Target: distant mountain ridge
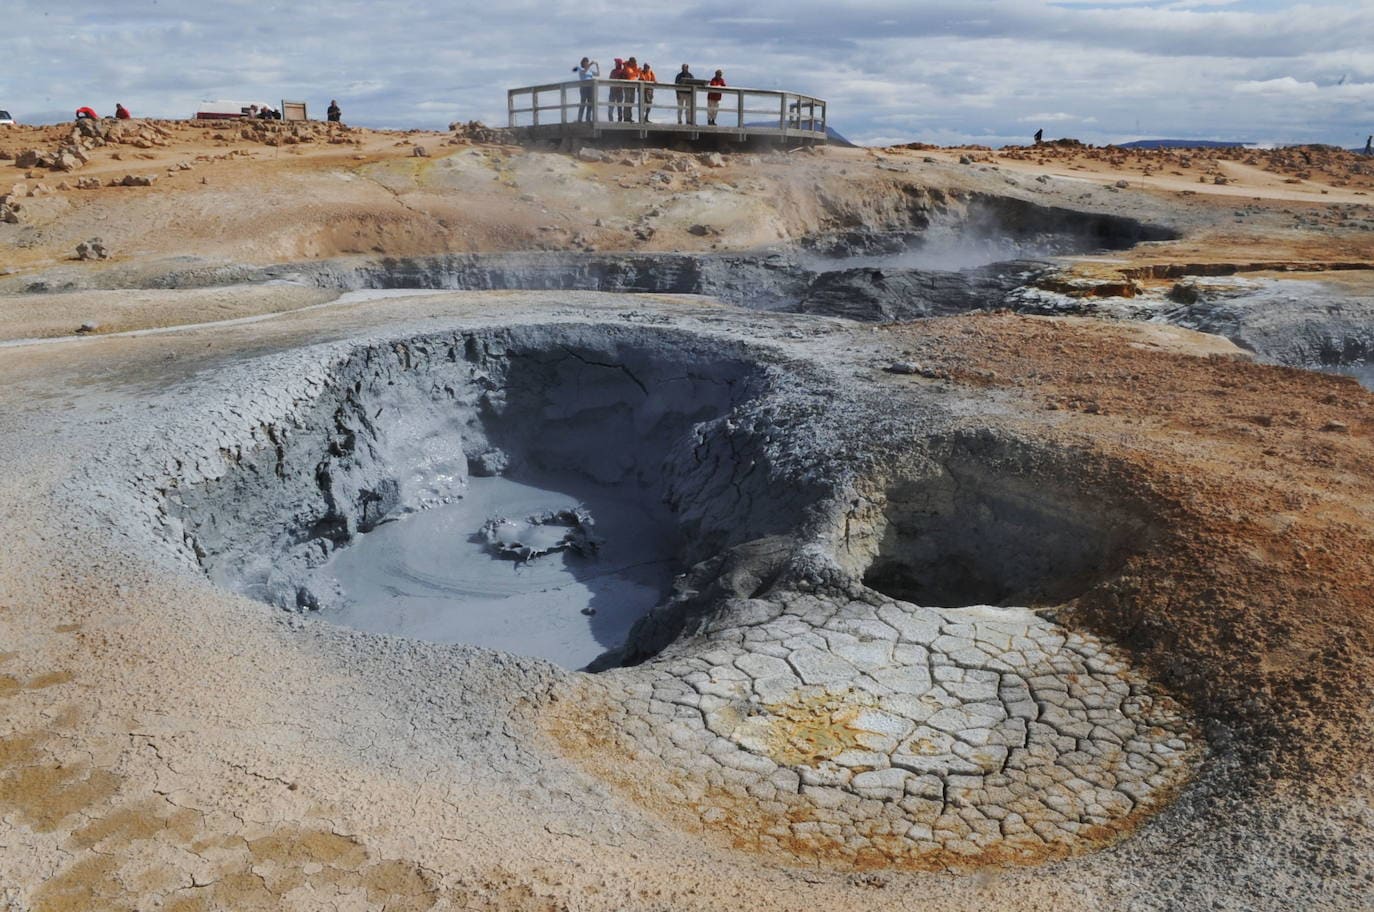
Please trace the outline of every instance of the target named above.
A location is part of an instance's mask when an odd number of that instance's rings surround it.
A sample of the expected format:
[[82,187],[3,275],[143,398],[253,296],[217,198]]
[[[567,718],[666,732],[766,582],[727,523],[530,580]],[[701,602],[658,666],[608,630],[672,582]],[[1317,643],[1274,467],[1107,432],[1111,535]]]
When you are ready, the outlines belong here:
[[1190,148],[1236,148],[1255,144],[1250,142],[1238,141],[1226,141],[1191,139],[1153,139],[1151,140],[1139,140],[1128,143],[1119,144],[1118,148],[1137,149]]

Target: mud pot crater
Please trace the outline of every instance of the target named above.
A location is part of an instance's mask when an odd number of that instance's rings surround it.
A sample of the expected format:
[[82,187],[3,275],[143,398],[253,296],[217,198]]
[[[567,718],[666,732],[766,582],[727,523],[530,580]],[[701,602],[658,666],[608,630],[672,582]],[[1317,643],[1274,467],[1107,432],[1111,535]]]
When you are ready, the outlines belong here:
[[886,399],[814,365],[815,350],[782,338],[759,344],[661,326],[581,323],[490,327],[347,345],[310,370],[311,349],[300,351],[270,397],[222,404],[214,421],[238,425],[236,444],[212,438],[203,455],[171,459],[157,488],[159,532],[176,553],[220,585],[285,609],[310,612],[369,632],[488,646],[465,661],[515,652],[601,673],[559,677],[539,720],[559,751],[632,798],[685,826],[783,860],[809,858],[840,865],[944,868],[1064,857],[1118,840],[1171,801],[1189,780],[1203,749],[1189,716],[1107,641],[1058,624],[1054,607],[1108,579],[1152,536],[1148,512],[1073,474],[1075,455],[954,418],[948,392],[896,418]]
[[675,573],[730,530],[713,527],[691,501],[691,478],[721,418],[766,387],[766,370],[727,344],[708,348],[671,332],[632,337],[575,328],[514,329],[400,341],[362,348],[331,365],[305,411],[289,422],[264,425],[265,446],[247,453],[221,478],[167,489],[167,507],[184,529],[184,541],[212,580],[256,599],[288,609],[318,609],[321,616],[362,630],[481,645],[580,667],[619,645],[638,616],[662,600]]

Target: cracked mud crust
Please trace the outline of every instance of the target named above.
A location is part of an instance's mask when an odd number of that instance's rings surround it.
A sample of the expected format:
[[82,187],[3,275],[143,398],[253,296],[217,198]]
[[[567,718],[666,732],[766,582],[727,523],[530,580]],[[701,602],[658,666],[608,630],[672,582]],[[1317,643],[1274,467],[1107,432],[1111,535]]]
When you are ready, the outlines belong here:
[[982,607],[949,610],[832,595],[775,595],[775,602],[752,600],[724,608],[707,635],[688,641],[645,667],[604,675],[583,697],[561,703],[549,723],[559,743],[636,797],[723,833],[733,846],[867,867],[890,865],[935,870],[1011,862],[1030,864],[1098,846],[1130,830],[1140,818],[1168,800],[1186,779],[1199,744],[1182,713],[1094,638],[1061,629],[1023,609]]

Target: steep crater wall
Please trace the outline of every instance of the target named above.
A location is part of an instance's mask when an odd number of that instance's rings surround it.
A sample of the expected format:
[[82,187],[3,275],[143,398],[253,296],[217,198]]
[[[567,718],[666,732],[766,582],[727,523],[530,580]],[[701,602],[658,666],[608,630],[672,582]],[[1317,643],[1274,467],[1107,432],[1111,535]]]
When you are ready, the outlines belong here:
[[796,487],[788,496],[767,495],[761,440],[738,415],[769,390],[775,370],[766,356],[740,345],[672,331],[571,326],[513,328],[400,340],[361,347],[332,365],[310,401],[286,420],[264,425],[261,446],[237,452],[221,476],[193,484],[171,483],[164,492],[166,511],[182,525],[184,543],[213,580],[252,597],[287,608],[329,608],[330,593],[320,591],[311,572],[361,535],[397,517],[460,499],[469,478],[497,474],[515,479],[566,479],[571,486],[619,491],[624,497],[663,506],[665,519],[673,525],[673,561],[685,567],[732,543],[793,529],[813,492]]
[[911,468],[879,481],[846,519],[842,553],[850,569],[861,574],[866,585],[888,596],[926,606],[1001,605],[1057,605],[1074,598],[1118,572],[1131,554],[1146,550],[1157,535],[1148,510],[1096,484],[1082,483],[1073,455],[982,430],[942,436],[929,442],[927,456]]

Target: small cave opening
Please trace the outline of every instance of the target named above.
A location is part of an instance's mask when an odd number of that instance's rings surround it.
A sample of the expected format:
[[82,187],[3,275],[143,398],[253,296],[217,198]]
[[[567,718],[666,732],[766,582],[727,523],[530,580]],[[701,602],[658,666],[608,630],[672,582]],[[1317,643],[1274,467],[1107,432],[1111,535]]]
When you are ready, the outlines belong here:
[[766,372],[740,344],[674,332],[571,325],[509,328],[368,345],[333,366],[330,380],[305,412],[266,433],[273,444],[248,453],[222,478],[176,489],[167,502],[185,528],[186,543],[211,579],[253,598],[363,631],[447,643],[469,643],[581,669],[620,648],[637,620],[667,598],[674,576],[749,520],[700,509],[695,500],[711,497],[712,476],[735,470],[727,464],[703,467],[727,416],[767,388]]
[[887,482],[876,497],[875,514],[861,518],[865,533],[851,536],[849,551],[857,560],[864,585],[882,594],[921,606],[953,608],[977,605],[1038,607],[1065,603],[1118,572],[1132,553],[1143,547],[1153,533],[1150,519],[1142,508],[1076,476],[1065,454],[1048,454],[1026,447],[1012,447],[993,453],[982,445],[973,448],[955,447],[941,462],[914,476]]

